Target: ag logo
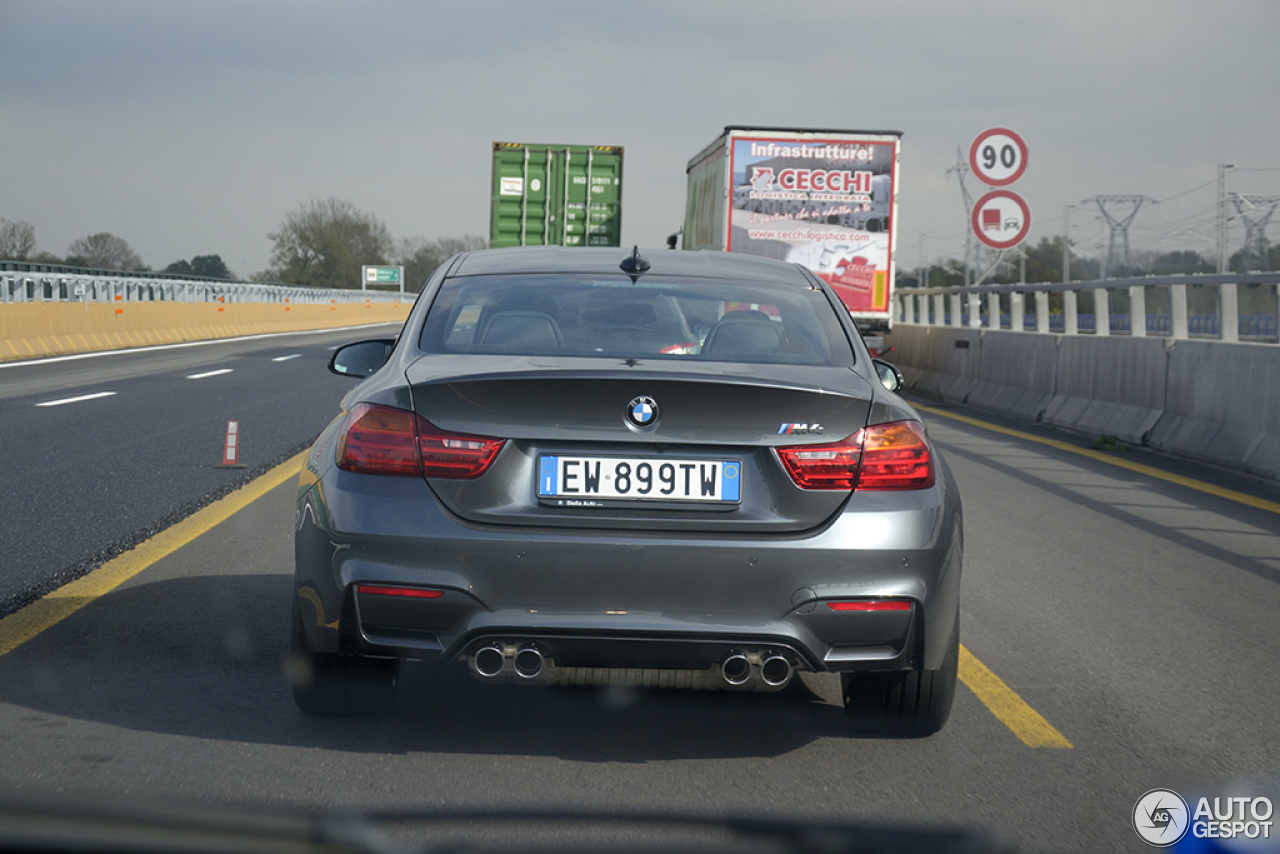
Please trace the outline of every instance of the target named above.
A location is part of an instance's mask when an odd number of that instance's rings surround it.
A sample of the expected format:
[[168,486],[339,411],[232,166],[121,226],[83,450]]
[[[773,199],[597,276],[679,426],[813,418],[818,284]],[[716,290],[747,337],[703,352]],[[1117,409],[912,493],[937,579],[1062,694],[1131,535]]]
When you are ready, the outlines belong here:
[[1144,794],[1136,803],[1133,810],[1133,827],[1142,840],[1155,847],[1167,847],[1176,843],[1187,833],[1190,818],[1186,802],[1176,792],[1166,789],[1153,789]]

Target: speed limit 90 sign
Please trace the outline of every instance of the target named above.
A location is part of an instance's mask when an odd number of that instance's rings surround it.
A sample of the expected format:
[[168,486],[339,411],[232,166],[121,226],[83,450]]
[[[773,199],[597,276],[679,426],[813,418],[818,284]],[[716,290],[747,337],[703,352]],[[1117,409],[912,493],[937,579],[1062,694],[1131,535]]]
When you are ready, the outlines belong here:
[[997,127],[985,130],[972,141],[969,154],[969,165],[976,176],[983,182],[991,186],[1005,186],[1013,183],[1021,177],[1027,166],[1027,147],[1021,136],[1008,128]]

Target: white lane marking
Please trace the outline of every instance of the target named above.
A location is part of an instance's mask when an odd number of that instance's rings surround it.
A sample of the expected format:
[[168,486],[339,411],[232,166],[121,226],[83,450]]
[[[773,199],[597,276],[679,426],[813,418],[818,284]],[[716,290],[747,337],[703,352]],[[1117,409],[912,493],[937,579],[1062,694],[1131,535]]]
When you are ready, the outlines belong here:
[[225,368],[187,376],[187,379],[195,380],[231,373],[233,369]]
[[309,330],[242,336],[146,347],[118,349],[18,361],[0,361],[0,370],[23,366],[38,365],[126,354],[143,353],[173,349],[185,348],[266,338],[322,334],[335,332],[382,327],[393,325],[403,327],[403,323],[386,323],[364,324],[356,326],[329,329]]
[[303,354],[294,353],[289,355],[278,357],[272,359],[273,362],[282,362],[298,358]]
[[63,399],[41,402],[34,405],[39,407],[49,407],[108,397],[117,394],[113,391],[102,392],[84,395]]

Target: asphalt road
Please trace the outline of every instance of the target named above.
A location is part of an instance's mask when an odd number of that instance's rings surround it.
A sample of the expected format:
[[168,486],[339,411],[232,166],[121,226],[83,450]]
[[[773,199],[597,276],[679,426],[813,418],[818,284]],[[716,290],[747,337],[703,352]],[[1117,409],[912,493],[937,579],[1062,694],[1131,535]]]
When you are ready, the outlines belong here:
[[[1031,748],[969,687],[961,687],[945,731],[925,740],[869,739],[851,735],[828,678],[808,679],[809,689],[776,696],[494,687],[474,682],[461,667],[409,666],[393,716],[373,723],[304,718],[293,706],[284,673],[288,631],[293,485],[285,483],[217,527],[0,659],[0,789],[110,793],[144,802],[177,798],[203,803],[316,808],[591,808],[834,819],[987,828],[1006,833],[1028,851],[1148,851],[1131,828],[1132,805],[1147,790],[1168,786],[1188,797],[1242,780],[1276,800],[1280,765],[1280,632],[1280,518],[1277,513],[935,414],[924,417],[961,483],[967,518],[961,643],[1073,745],[1062,749]],[[1275,500],[1276,489],[1131,451],[1115,456]],[[229,409],[208,415],[210,448],[220,451],[213,429]],[[291,348],[286,345],[234,363],[241,368]],[[1062,435],[1014,424],[1040,437]]]
[[[0,517],[0,555],[7,556],[0,577],[0,616],[112,552],[181,517],[208,497],[240,482],[254,469],[278,460],[312,441],[337,412],[339,399],[354,384],[325,370],[333,346],[366,337],[396,334],[394,325],[276,336],[24,363],[0,363],[0,466],[6,486]],[[242,469],[221,467],[227,424],[232,419],[240,423]]]

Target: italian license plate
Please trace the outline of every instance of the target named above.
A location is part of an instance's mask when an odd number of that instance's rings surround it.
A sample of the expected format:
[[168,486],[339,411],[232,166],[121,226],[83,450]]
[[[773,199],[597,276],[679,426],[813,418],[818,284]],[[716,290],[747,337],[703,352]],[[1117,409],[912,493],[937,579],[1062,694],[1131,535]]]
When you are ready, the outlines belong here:
[[538,497],[562,500],[563,504],[571,501],[628,500],[734,503],[741,501],[741,462],[736,460],[705,460],[562,456],[545,456],[539,457]]

